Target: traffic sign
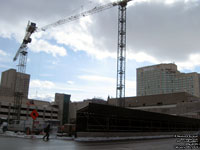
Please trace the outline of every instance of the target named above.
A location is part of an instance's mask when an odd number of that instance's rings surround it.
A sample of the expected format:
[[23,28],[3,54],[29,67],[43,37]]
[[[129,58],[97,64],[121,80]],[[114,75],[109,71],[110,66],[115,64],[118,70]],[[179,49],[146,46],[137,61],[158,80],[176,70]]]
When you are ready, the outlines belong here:
[[38,112],[35,110],[33,110],[30,115],[34,121],[39,115]]

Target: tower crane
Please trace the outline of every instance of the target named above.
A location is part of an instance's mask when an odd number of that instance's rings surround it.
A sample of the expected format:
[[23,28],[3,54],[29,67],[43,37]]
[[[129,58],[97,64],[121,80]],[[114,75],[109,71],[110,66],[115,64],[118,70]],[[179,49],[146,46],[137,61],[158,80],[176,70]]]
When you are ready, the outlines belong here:
[[[22,43],[19,48],[13,60],[14,61],[18,60],[17,59],[20,55],[18,67],[18,72],[23,73],[25,73],[27,60],[27,53],[28,43],[31,43],[31,36],[34,32],[45,31],[50,28],[54,27],[59,26],[66,23],[77,20],[83,17],[94,14],[113,7],[118,6],[118,43],[117,48],[118,46],[117,53],[117,80],[116,91],[117,105],[123,107],[125,102],[125,77],[126,57],[126,7],[128,2],[133,1],[131,0],[117,0],[119,1],[109,3],[104,5],[94,7],[94,8],[88,11],[83,12],[79,14],[71,16],[67,18],[59,20],[51,24],[45,26],[41,28],[37,28],[35,23],[29,21],[26,30],[25,36]],[[15,103],[17,109],[16,113],[19,119],[20,113],[20,105],[22,97],[22,92],[18,91],[16,91],[16,99],[14,105]]]
[[31,39],[30,37],[32,34],[36,29],[36,24],[31,22],[28,22],[28,23],[25,34],[24,38],[21,45],[16,53],[15,58],[14,56],[13,61],[16,61],[19,56],[19,58],[18,69],[16,70],[20,73],[17,73],[15,86],[14,97],[14,106],[12,118],[16,120],[20,120],[20,116],[21,108],[22,98],[24,97],[23,92],[22,78],[22,74],[25,73],[26,68],[27,56],[28,53],[27,50],[28,47],[27,46],[28,43],[31,43]]
[[36,28],[37,28],[35,23],[29,21],[27,25],[27,26],[24,38],[21,45],[20,46],[17,52],[16,53],[15,58],[14,56],[13,61],[16,61],[18,57],[20,57],[19,60],[18,68],[18,72],[23,73],[25,73],[26,68],[27,56],[28,52],[27,51],[28,46],[27,48],[27,45],[29,42],[30,44],[32,39],[30,38],[33,32],[35,32]]
[[117,55],[117,81],[116,90],[117,106],[119,106],[124,107],[125,103],[125,79],[126,59],[126,7],[128,2],[133,1],[131,0],[118,0],[118,1],[106,4],[107,5],[97,6],[92,9],[88,11],[86,11],[77,15],[71,16],[68,18],[63,19],[59,20],[58,21],[51,24],[45,26],[39,29],[36,30],[39,31],[45,31],[50,28],[58,26],[72,21],[77,20],[83,17],[102,11],[113,7],[118,6],[118,43],[117,48],[118,46]]

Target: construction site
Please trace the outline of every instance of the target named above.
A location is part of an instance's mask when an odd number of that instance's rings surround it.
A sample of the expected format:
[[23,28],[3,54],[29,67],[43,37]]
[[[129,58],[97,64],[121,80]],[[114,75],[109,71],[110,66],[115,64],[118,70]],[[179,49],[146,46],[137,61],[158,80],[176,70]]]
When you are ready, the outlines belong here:
[[[1,75],[0,96],[0,116],[1,122],[8,122],[9,125],[14,121],[23,121],[30,122],[29,126],[24,126],[22,132],[26,132],[35,128],[41,129],[48,123],[56,127],[71,125],[75,126],[73,137],[121,137],[162,136],[171,136],[181,134],[192,134],[197,132],[200,128],[200,99],[199,95],[200,87],[200,75],[197,73],[186,74],[178,72],[177,67],[173,64],[162,64],[151,67],[137,68],[137,96],[127,97],[125,93],[126,82],[126,26],[127,4],[133,0],[123,0],[97,6],[92,9],[70,17],[59,20],[53,23],[40,28],[33,22],[28,22],[23,40],[12,61],[19,61],[16,69],[5,70]],[[71,101],[71,93],[59,93],[59,91],[55,91],[55,100],[51,102],[28,98],[31,75],[26,73],[26,69],[28,56],[28,44],[32,42],[31,36],[36,32],[44,32],[52,28],[77,20],[86,16],[95,14],[113,7],[118,7],[118,24],[117,37],[118,41],[116,42],[117,48],[116,88],[116,98],[101,99],[95,98],[83,100],[76,102]],[[156,71],[151,68],[158,68],[162,68],[158,71],[158,76],[153,76]],[[153,78],[159,80],[158,84],[153,82]],[[170,86],[165,86],[169,79]],[[151,78],[147,78],[150,73]],[[156,90],[152,90],[154,86]],[[152,81],[152,88],[150,81]],[[12,129],[15,131],[18,129]]]

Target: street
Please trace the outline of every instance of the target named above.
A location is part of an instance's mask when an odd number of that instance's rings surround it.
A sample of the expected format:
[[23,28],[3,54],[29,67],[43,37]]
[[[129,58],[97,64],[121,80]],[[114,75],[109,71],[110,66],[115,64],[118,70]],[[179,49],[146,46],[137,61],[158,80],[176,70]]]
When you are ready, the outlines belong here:
[[46,142],[41,139],[27,139],[10,137],[6,137],[0,136],[0,149],[3,150],[171,150],[175,149],[173,145],[176,145],[176,140],[175,138],[167,139],[161,139],[147,140],[127,141],[122,141],[102,142],[78,142],[71,140],[61,140],[51,139],[50,141]]

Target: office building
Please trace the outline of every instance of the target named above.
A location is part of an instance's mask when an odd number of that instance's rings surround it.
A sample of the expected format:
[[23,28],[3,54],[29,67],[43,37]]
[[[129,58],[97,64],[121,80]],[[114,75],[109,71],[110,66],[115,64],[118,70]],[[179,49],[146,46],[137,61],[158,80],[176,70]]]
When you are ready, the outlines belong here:
[[155,95],[158,94],[176,93],[179,92],[186,92],[197,97],[200,97],[200,79],[199,81],[200,76],[199,74],[195,72],[189,73],[181,73],[181,72],[177,70],[177,66],[175,64],[169,63],[171,64],[162,64],[150,66],[139,68],[137,68],[137,96]]

